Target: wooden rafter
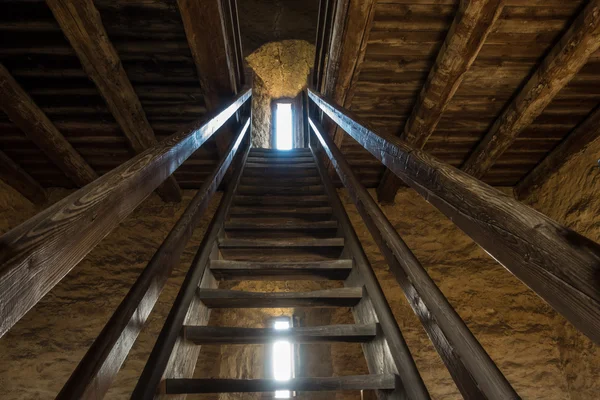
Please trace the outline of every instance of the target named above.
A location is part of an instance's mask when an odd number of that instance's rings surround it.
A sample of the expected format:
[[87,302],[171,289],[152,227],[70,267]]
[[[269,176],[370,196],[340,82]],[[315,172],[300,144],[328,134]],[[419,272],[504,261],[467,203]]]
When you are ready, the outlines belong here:
[[[222,4],[220,0],[208,0],[204,1],[188,0],[178,0],[178,4],[189,47],[196,66],[206,105],[209,111],[213,111],[232,98],[236,90],[237,74],[236,69],[234,48],[230,42],[226,30],[226,21]],[[227,149],[232,130],[226,125],[216,137],[216,143],[221,157]]]
[[[365,56],[367,44],[373,22],[377,0],[339,0],[334,19],[335,23],[331,41],[324,91],[326,96],[330,96],[339,104],[345,107],[350,107],[354,95],[355,89]],[[331,130],[334,142],[339,148],[344,138],[344,131],[334,125]],[[335,170],[329,164],[329,160],[325,160],[330,174],[335,174]]]
[[[465,75],[477,57],[489,33],[500,15],[503,8],[503,0],[491,0],[479,1],[463,0],[443,45],[420,93],[419,97],[401,134],[401,138],[419,148],[423,148],[436,127],[444,111],[462,82]],[[393,202],[397,191],[402,184],[401,180],[386,168],[377,191],[379,202]]]
[[477,178],[483,177],[500,157],[511,145],[520,133],[534,121],[554,98],[571,80],[586,63],[591,55],[600,48],[600,0],[591,0],[572,24],[568,30],[545,58],[523,88],[495,122],[462,167],[464,171]]
[[[61,28],[74,50],[87,74],[94,82],[106,102],[109,109],[125,135],[134,151],[138,154],[154,146],[158,143],[152,128],[147,119],[139,99],[121,63],[120,59],[105,30],[99,13],[92,0],[47,0],[47,3]],[[179,186],[173,177],[169,177],[157,191],[165,201],[181,201],[181,192]]]
[[33,100],[17,82],[4,66],[0,63],[0,107],[20,130],[45,153],[48,157],[72,182],[81,187],[95,180],[98,176],[92,168],[70,144]]
[[553,173],[557,171],[574,156],[578,154],[599,137],[600,137],[600,107],[598,107],[578,126],[549,154],[530,172],[517,184],[514,190],[515,194],[518,199],[524,199],[547,180]]
[[17,164],[4,153],[5,152],[0,151],[0,179],[23,195],[23,196],[36,205],[43,205],[47,200],[47,196],[44,190],[35,179],[34,179]]

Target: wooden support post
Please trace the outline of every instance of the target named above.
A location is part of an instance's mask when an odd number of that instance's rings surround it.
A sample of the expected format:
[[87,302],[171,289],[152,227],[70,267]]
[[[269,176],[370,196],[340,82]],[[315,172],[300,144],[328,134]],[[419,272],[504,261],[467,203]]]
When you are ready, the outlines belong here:
[[[177,0],[189,47],[192,54],[203,91],[207,110],[212,111],[223,105],[224,100],[229,99],[235,94],[237,77],[234,48],[226,32],[226,22],[221,0]],[[222,158],[232,137],[231,128],[228,123],[216,137],[216,141],[219,154]]]
[[208,268],[209,260],[214,257],[216,243],[232,203],[233,197],[239,183],[250,148],[250,142],[247,148],[236,162],[232,179],[210,224],[168,316],[132,395],[132,399],[153,399],[156,393],[162,378],[188,378],[192,377],[200,350],[199,346],[181,336],[183,325],[205,325],[208,321],[210,310],[199,300],[197,293],[198,287],[205,288],[215,287],[216,283]]
[[251,89],[235,99],[232,104],[216,116],[211,115],[191,125],[185,130],[172,136],[151,149],[139,155],[62,200],[0,237],[0,337],[8,330],[51,289],[90,251],[191,155],[251,97]]
[[331,118],[394,173],[447,216],[487,252],[595,342],[600,344],[600,284],[597,278],[600,274],[600,245],[559,224],[540,213],[461,171],[430,156],[424,152],[391,135],[377,134],[350,112],[332,104],[313,91],[309,91],[310,98]]
[[[435,63],[431,70],[402,133],[401,138],[419,148],[423,148],[429,138],[434,131],[444,111],[462,82],[465,75],[475,60],[493,26],[500,15],[503,8],[503,0],[485,0],[481,1],[461,0],[459,9],[442,47],[439,52]],[[402,184],[401,180],[387,169],[382,178],[377,191],[379,201],[385,203],[392,203],[398,190]]]
[[524,199],[548,180],[551,175],[557,171],[567,162],[575,156],[583,151],[589,145],[600,137],[600,107],[598,107],[579,125],[549,154],[530,172],[518,183],[514,189],[516,197],[521,200]]
[[71,145],[42,111],[16,81],[4,66],[0,63],[0,107],[23,133],[39,147],[48,157],[72,182],[81,187],[95,180],[98,176],[82,157]]
[[418,260],[402,239],[373,199],[354,174],[351,167],[317,121],[311,118],[310,123],[325,152],[330,159],[371,234],[384,256],[392,272],[402,288],[409,303],[420,320],[460,391],[465,399],[515,399],[519,398],[515,391],[427,273]]
[[[373,22],[377,0],[347,0],[350,4],[338,6],[338,14],[336,14],[336,27],[332,41],[331,61],[328,65],[324,92],[326,96],[332,96],[335,101],[347,108],[351,106],[355,89],[365,56],[369,36]],[[344,131],[334,124],[329,132],[337,146],[340,147],[344,138]],[[329,160],[325,160],[325,164],[328,168],[331,176],[335,175],[335,170],[329,164]],[[338,24],[342,26],[337,28]]]
[[23,195],[23,196],[36,205],[43,205],[47,200],[47,196],[45,190],[40,186],[38,182],[34,179],[3,152],[0,150],[0,179]]
[[[48,5],[65,35],[73,48],[87,74],[94,82],[106,102],[109,109],[130,143],[132,149],[138,154],[154,146],[158,143],[140,102],[128,78],[115,49],[110,41],[102,23],[101,17],[92,0],[46,0]],[[168,178],[157,191],[165,201],[181,201],[180,189],[173,176]]]
[[429,395],[402,334],[370,263],[359,240],[328,173],[323,161],[317,154],[313,142],[311,149],[316,164],[335,216],[345,237],[347,253],[354,260],[355,270],[345,282],[345,286],[352,287],[364,287],[366,291],[361,302],[352,309],[356,323],[362,324],[379,323],[381,328],[374,340],[362,346],[370,373],[381,373],[398,374],[401,383],[393,393],[386,393],[378,392],[378,398],[382,400],[403,398],[412,399],[429,399]]
[[227,155],[217,166],[213,172],[205,181],[184,212],[161,245],[102,331],[81,361],[57,397],[57,399],[95,399],[103,397],[113,381],[147,319],[173,269],[177,264],[185,247],[214,195],[238,150],[243,139],[248,131],[250,121],[247,117],[245,124],[229,147]]
[[483,177],[487,172],[516,139],[518,135],[534,121],[554,98],[571,80],[587,62],[590,56],[600,48],[600,0],[590,0],[568,30],[545,58],[537,70],[502,114],[496,121],[462,167],[463,171],[477,178]]

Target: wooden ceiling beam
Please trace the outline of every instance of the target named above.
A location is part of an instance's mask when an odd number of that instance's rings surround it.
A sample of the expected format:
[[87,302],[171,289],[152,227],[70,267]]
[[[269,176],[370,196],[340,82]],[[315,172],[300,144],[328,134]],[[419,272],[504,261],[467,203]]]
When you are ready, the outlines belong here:
[[[479,53],[487,37],[502,11],[504,4],[504,0],[487,0],[481,1],[463,0],[460,4],[458,11],[449,30],[444,43],[439,52],[435,63],[432,68],[401,134],[401,138],[419,148],[423,148],[439,122],[443,113],[450,102]],[[398,177],[386,169],[377,190],[378,200],[383,203],[392,203],[398,190],[404,184]]]
[[[237,77],[235,60],[234,47],[230,42],[226,30],[227,25],[225,11],[220,0],[177,0],[189,47],[197,70],[207,109],[210,111],[214,111],[227,101],[231,99],[239,88],[236,87]],[[216,142],[220,158],[225,153],[232,135],[232,128],[227,123],[216,136]],[[228,18],[233,21],[230,14]]]
[[600,48],[600,0],[590,0],[560,40],[552,49],[525,85],[496,121],[463,165],[462,170],[477,178],[482,178],[516,139],[518,135],[534,121],[554,98],[571,80],[586,63],[591,55]]
[[4,153],[5,152],[0,151],[0,179],[13,188],[34,204],[39,205],[45,204],[47,200],[47,196],[45,190],[40,186],[38,182],[34,179],[17,164]]
[[0,63],[0,107],[17,127],[46,154],[51,161],[74,183],[81,187],[95,180],[98,176],[92,168],[71,145],[33,100],[18,83],[4,66]]
[[551,152],[530,172],[517,184],[514,190],[517,199],[522,200],[532,193],[537,188],[544,184],[552,174],[559,170],[562,166],[575,156],[584,150],[587,146],[600,137],[600,105],[579,125]]
[[[356,86],[365,56],[368,41],[373,22],[377,0],[338,0],[334,16],[334,25],[332,33],[328,64],[325,73],[324,94],[346,108],[350,108],[354,95]],[[333,124],[330,134],[336,146],[340,147],[345,135],[343,130]],[[326,160],[330,176],[336,176],[336,172],[332,165]]]
[[[48,0],[46,1],[62,30],[72,46],[88,76],[93,80],[112,114],[130,143],[132,149],[138,154],[156,145],[158,142],[143,109],[139,99],[132,86],[122,65],[120,59],[105,30],[99,13],[92,0]],[[158,189],[159,195],[166,201],[181,201],[181,191],[175,179],[171,176]]]

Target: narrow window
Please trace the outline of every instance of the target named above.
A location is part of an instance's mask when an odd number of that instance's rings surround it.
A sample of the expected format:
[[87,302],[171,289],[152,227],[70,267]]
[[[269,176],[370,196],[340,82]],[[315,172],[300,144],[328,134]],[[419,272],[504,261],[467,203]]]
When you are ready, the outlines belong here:
[[[278,381],[289,381],[293,376],[293,347],[289,340],[278,340],[273,343],[272,354],[273,378]],[[291,319],[286,317],[287,318],[279,318],[274,321],[273,328],[276,330],[286,330],[291,328]],[[287,390],[280,390],[275,392],[275,398],[285,399],[291,397],[291,392]]]
[[291,150],[293,141],[292,138],[292,104],[280,102],[276,104],[276,111],[275,120],[276,124],[275,131],[275,139],[276,149],[281,150]]

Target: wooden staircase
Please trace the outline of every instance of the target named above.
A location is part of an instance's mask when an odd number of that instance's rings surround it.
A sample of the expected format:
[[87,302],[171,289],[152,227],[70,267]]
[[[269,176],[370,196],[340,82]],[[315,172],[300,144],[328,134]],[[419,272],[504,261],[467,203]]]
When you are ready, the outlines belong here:
[[[187,302],[176,301],[132,398],[154,398],[157,385],[162,396],[197,393],[308,391],[374,390],[380,398],[399,398],[402,391],[396,388],[397,374],[387,337],[382,330],[371,296],[375,289],[375,298],[389,308],[372,274],[366,275],[372,290],[366,289],[365,278],[359,269],[372,271],[366,260],[335,190],[323,166],[315,160],[310,149],[283,151],[251,148],[244,156],[245,161],[234,177],[206,235],[210,239],[203,242],[190,273],[197,269],[199,281],[186,279],[181,293],[188,291]],[[359,376],[296,378],[286,381],[267,379],[190,379],[202,344],[267,344],[282,338],[297,343],[318,343],[331,342],[362,343],[371,375]],[[220,308],[279,308],[283,307],[350,307],[354,315],[355,325],[297,326],[283,332],[268,327],[258,328],[207,326],[210,310]],[[276,281],[299,280],[342,280],[344,287],[306,292],[255,292],[219,289],[219,281],[265,280]],[[163,339],[170,330],[172,345]],[[181,325],[177,326],[183,314],[187,315]],[[160,385],[154,384],[159,377]]]

